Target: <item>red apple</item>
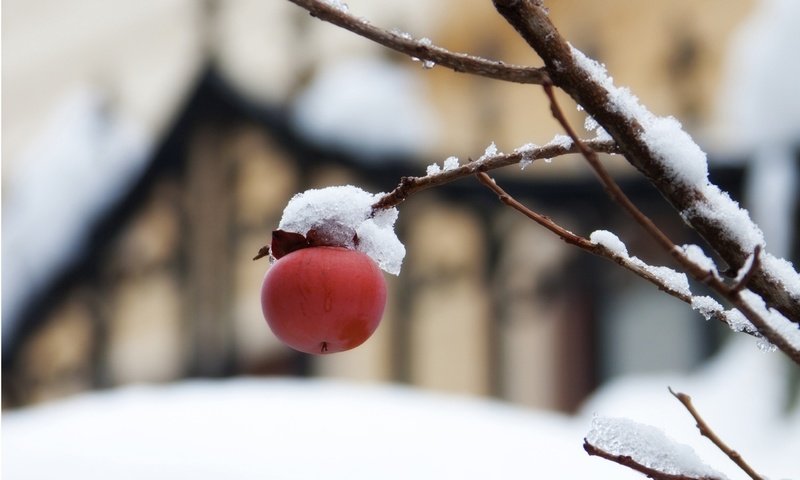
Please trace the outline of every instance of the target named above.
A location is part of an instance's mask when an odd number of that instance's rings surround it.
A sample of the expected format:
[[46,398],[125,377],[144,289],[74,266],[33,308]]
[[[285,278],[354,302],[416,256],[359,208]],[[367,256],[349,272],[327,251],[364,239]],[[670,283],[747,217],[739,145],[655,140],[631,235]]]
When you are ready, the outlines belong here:
[[363,253],[341,247],[320,246],[299,249],[287,254],[276,261],[267,272],[261,290],[262,309],[267,322],[274,334],[287,345],[302,352],[314,354],[334,353],[351,349],[361,344],[371,336],[380,322],[385,306],[387,294],[386,285],[382,272],[370,257]]

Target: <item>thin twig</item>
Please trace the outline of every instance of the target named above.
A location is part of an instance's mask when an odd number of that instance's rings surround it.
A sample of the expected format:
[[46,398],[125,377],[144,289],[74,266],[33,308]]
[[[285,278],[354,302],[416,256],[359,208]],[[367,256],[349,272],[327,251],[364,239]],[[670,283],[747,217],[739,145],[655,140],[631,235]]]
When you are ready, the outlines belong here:
[[544,68],[540,68],[512,65],[467,54],[452,52],[424,41],[413,39],[408,35],[379,28],[360,18],[354,16],[323,1],[317,0],[288,0],[308,11],[311,15],[350,31],[396,51],[424,61],[429,61],[456,71],[510,82],[528,84],[540,84],[548,80],[548,74]]
[[739,453],[731,448],[721,440],[705,421],[696,409],[693,404],[690,396],[684,393],[674,391],[668,386],[669,392],[677,399],[679,400],[695,420],[701,435],[707,438],[725,454],[750,477],[754,480],[763,480],[763,477],[754,470],[743,458]]
[[517,210],[558,236],[566,243],[577,246],[582,249],[594,252],[597,245],[585,238],[575,234],[555,223],[550,218],[533,211],[526,207],[507,193],[488,175],[484,172],[480,171],[476,175],[481,183],[498,195],[499,199],[505,204]]
[[597,456],[611,461],[639,472],[655,480],[712,480],[712,477],[693,477],[685,475],[666,473],[641,464],[629,456],[612,454],[588,442],[588,440],[584,439],[583,449],[590,455]]
[[[551,111],[554,117],[577,146],[581,153],[593,169],[611,198],[618,203],[668,252],[682,263],[686,263],[683,255],[673,242],[658,228],[652,220],[639,210],[621,189],[602,164],[595,151],[583,143],[567,120],[557,101],[552,84],[547,83],[542,86],[549,100]],[[692,261],[683,266],[690,268],[698,268]]]
[[[594,243],[590,240],[574,233],[557,224],[550,218],[530,209],[517,200],[498,185],[496,181],[484,172],[479,171],[476,175],[480,182],[496,194],[503,203],[515,209],[545,228],[558,236],[565,242],[593,254],[614,262],[643,279],[653,284],[660,290],[690,305],[692,304],[692,295],[675,289],[658,276],[646,268],[645,264],[635,262],[632,258],[620,254],[607,248],[603,245]],[[709,312],[710,317],[723,323],[728,324],[724,311]],[[747,331],[744,333],[754,334],[754,332]]]
[[[397,187],[377,201],[372,208],[376,210],[394,207],[398,205],[411,195],[420,191],[448,183],[461,178],[471,176],[480,171],[488,171],[511,165],[517,164],[523,161],[530,161],[553,158],[572,153],[579,153],[578,149],[574,145],[566,146],[559,144],[549,144],[543,146],[521,150],[508,154],[501,154],[479,158],[478,160],[467,163],[457,168],[443,171],[435,174],[418,177],[403,177]],[[585,144],[598,151],[608,153],[616,153],[616,148],[613,142],[593,139],[584,141]]]

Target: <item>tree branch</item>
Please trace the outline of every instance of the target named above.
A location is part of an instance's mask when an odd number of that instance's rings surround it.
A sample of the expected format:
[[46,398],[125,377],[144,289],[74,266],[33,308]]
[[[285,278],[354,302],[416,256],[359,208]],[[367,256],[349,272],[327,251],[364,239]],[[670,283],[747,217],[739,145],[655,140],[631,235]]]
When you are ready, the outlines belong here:
[[[660,290],[692,306],[693,295],[677,290],[666,283],[661,276],[656,275],[649,270],[647,265],[630,257],[622,255],[609,249],[603,245],[593,242],[562,227],[546,216],[531,210],[502,189],[491,177],[480,170],[476,175],[479,181],[496,194],[503,203],[518,211],[561,238],[565,242],[593,254],[614,262],[638,276],[654,285]],[[708,313],[709,317],[728,325],[728,320],[723,310]],[[752,335],[756,332],[746,331],[744,332]]]
[[587,439],[584,439],[583,449],[590,455],[597,456],[624,466],[641,473],[654,480],[722,480],[720,479],[713,479],[709,477],[693,477],[685,475],[666,473],[646,466],[639,463],[629,456],[612,454],[589,443]]
[[317,0],[288,0],[308,11],[311,15],[350,31],[396,51],[424,61],[430,61],[458,72],[467,73],[499,80],[527,84],[540,84],[548,79],[547,70],[540,68],[512,65],[463,53],[454,53],[425,41],[413,39],[411,36],[379,28],[360,18],[354,16],[323,1]]
[[[770,313],[761,314],[745,301],[741,294],[743,286],[741,281],[732,286],[726,285],[723,281],[694,262],[663,233],[652,220],[639,210],[624,193],[599,160],[597,154],[582,142],[567,120],[559,106],[551,84],[545,83],[543,87],[550,101],[551,111],[598,176],[609,195],[629,213],[655,240],[667,252],[698,282],[705,283],[735,306],[755,327],[763,336],[787,355],[800,366],[800,348],[775,329],[765,316]],[[759,264],[757,258],[760,253],[760,246],[757,246],[752,255],[753,260],[742,281],[747,282],[752,279]]]
[[[538,147],[526,149],[519,149],[512,153],[483,157],[465,164],[457,168],[430,175],[418,177],[403,177],[398,186],[373,205],[373,210],[395,207],[411,195],[423,190],[445,184],[464,177],[471,176],[480,171],[487,171],[516,164],[525,161],[553,158],[572,153],[579,153],[578,149],[574,143],[569,146],[557,144],[550,144]],[[607,153],[616,153],[616,148],[613,142],[601,140],[588,140],[584,143],[597,151]]]
[[587,239],[573,233],[557,224],[548,217],[533,211],[526,207],[506,192],[488,175],[485,172],[481,171],[476,174],[479,181],[488,188],[494,192],[503,203],[515,209],[561,238],[564,242],[599,255],[598,246]]
[[707,438],[725,454],[750,477],[754,480],[763,480],[763,477],[756,472],[743,458],[740,454],[724,443],[708,425],[693,405],[690,396],[684,393],[676,392],[668,387],[669,392],[677,399],[679,400],[695,420],[701,435]]
[[[725,223],[702,213],[696,206],[711,203],[705,190],[699,186],[676,181],[662,160],[642,136],[644,129],[641,123],[622,109],[612,108],[609,91],[576,61],[572,48],[563,38],[551,22],[541,0],[493,0],[495,7],[543,59],[553,84],[561,88],[579,104],[601,125],[616,142],[629,162],[642,172],[698,233],[706,240],[728,265],[738,269],[752,252],[753,246],[744,244],[730,234]],[[788,319],[800,324],[800,298],[797,291],[790,292],[786,285],[762,262],[754,270],[749,284],[751,289],[764,298],[768,306],[777,309]]]

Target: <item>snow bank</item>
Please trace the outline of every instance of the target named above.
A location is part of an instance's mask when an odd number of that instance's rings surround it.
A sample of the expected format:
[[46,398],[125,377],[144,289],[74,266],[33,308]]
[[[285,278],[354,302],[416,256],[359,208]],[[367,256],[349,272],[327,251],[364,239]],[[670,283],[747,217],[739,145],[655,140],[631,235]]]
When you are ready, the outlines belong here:
[[236,479],[243,478],[414,479],[561,478],[640,479],[640,474],[585,453],[581,446],[595,415],[626,417],[653,426],[696,451],[702,460],[733,479],[742,477],[736,466],[698,434],[691,417],[667,390],[667,386],[689,394],[710,425],[760,472],[772,478],[800,477],[795,453],[800,450],[800,412],[785,416],[787,366],[780,356],[758,352],[743,338],[733,343],[716,359],[693,375],[630,377],[611,382],[594,395],[578,416],[572,417],[521,408],[490,400],[438,394],[391,385],[360,385],[318,380],[242,379],[219,381],[197,381],[158,387],[133,387],[87,395],[39,407],[3,412],[2,477],[18,480],[47,478],[116,479]]

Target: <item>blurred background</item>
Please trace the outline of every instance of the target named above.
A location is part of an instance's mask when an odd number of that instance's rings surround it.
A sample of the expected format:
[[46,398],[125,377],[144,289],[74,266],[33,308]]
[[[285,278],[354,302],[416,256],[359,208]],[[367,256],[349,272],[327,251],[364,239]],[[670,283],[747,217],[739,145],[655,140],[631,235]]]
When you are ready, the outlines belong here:
[[[260,312],[259,289],[269,262],[250,260],[271,235],[290,196],[309,188],[350,183],[374,192],[391,190],[403,175],[423,175],[426,166],[455,154],[464,161],[480,156],[491,142],[506,153],[528,142],[543,144],[559,133],[540,88],[493,81],[420,64],[311,17],[297,6],[278,0],[145,0],[136,2],[7,0],[2,4],[2,406],[8,410],[118,386],[240,376],[293,376],[399,383],[436,391],[491,397],[523,406],[572,412],[605,381],[631,373],[689,372],[715,353],[728,337],[727,328],[707,321],[683,304],[611,264],[570,247],[508,208],[471,178],[413,196],[401,206],[398,232],[408,251],[400,276],[388,276],[391,300],[376,336],[355,351],[318,358],[284,348],[270,333]],[[572,44],[605,64],[618,85],[628,85],[655,114],[676,116],[710,155],[712,179],[746,205],[764,228],[770,252],[797,261],[796,186],[800,115],[795,82],[798,75],[797,3],[777,0],[639,1],[558,0],[549,3],[552,19]],[[586,237],[595,229],[611,229],[627,243],[632,254],[658,265],[671,262],[609,201],[579,157],[496,172],[499,183],[527,205]],[[486,1],[348,1],[350,11],[380,26],[427,38],[446,48],[525,65],[541,63]],[[653,189],[619,158],[607,158],[625,191],[680,244],[700,242]],[[562,104],[576,126],[583,125],[584,115],[565,97]]]

